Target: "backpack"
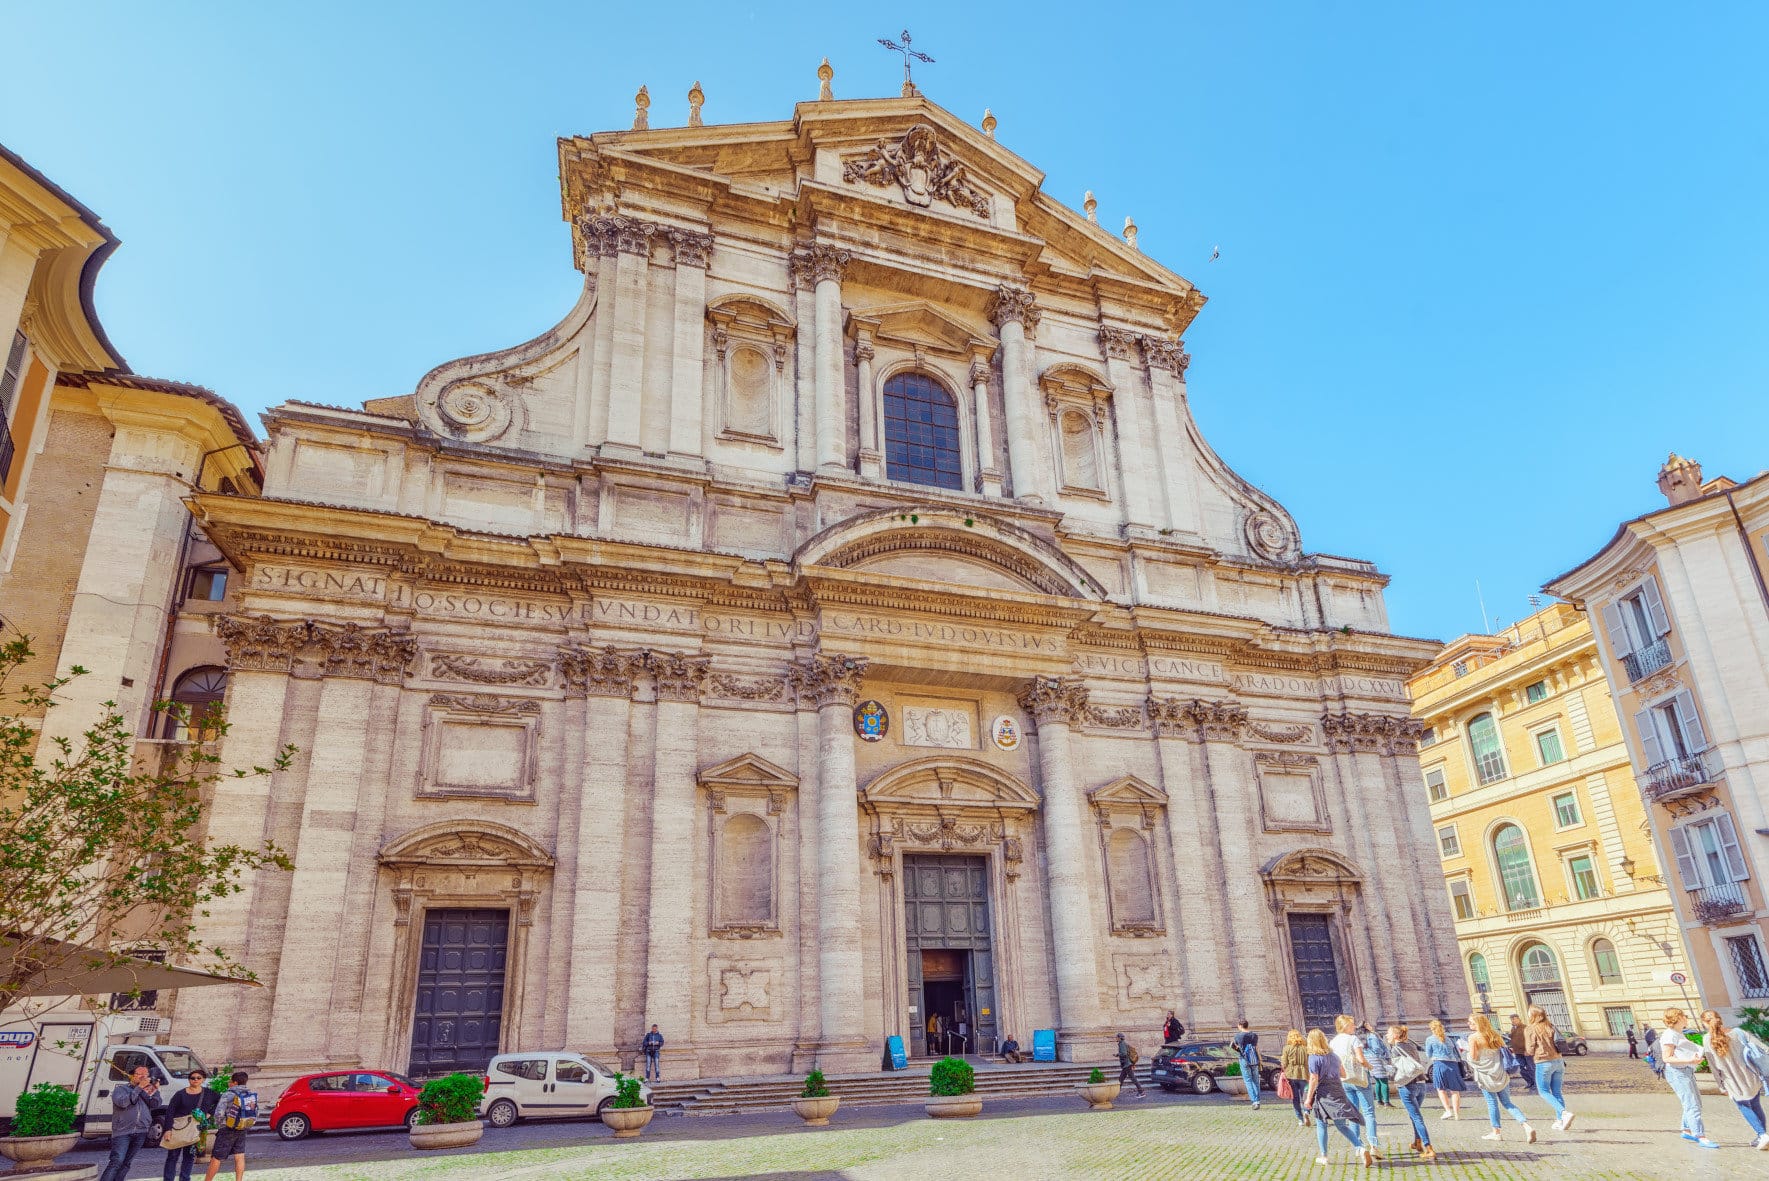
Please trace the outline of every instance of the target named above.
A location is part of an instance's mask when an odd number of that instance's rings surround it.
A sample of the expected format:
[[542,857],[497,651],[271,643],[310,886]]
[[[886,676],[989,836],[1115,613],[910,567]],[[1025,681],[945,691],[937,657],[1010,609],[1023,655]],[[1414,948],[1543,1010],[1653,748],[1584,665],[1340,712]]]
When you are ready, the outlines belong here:
[[1140,1055],[1136,1048],[1132,1045],[1127,1045],[1128,1055],[1131,1065],[1134,1066],[1140,1061]]
[[1519,1069],[1520,1063],[1515,1053],[1507,1045],[1502,1045],[1499,1051],[1502,1065],[1508,1074]]
[[227,1093],[226,1114],[222,1122],[224,1127],[231,1129],[247,1129],[256,1124],[258,1116],[258,1097],[255,1091],[240,1089],[230,1089]]

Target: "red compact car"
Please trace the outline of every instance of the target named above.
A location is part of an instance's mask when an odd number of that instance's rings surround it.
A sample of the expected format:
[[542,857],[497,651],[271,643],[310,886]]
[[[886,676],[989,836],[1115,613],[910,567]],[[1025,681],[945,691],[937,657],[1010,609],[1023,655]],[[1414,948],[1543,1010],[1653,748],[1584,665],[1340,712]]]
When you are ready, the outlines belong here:
[[314,1131],[412,1126],[418,1110],[419,1086],[407,1077],[390,1071],[349,1071],[311,1074],[296,1079],[280,1096],[269,1123],[284,1140],[297,1140]]

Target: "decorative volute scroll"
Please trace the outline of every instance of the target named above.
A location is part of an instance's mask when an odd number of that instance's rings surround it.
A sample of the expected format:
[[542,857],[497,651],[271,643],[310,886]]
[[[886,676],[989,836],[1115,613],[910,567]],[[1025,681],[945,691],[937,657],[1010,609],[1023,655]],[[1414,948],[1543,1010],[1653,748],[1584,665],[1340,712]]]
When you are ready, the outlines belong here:
[[990,196],[970,181],[966,166],[940,146],[934,128],[919,123],[895,143],[882,139],[869,152],[844,160],[843,179],[847,182],[863,182],[878,186],[899,185],[906,202],[919,207],[929,207],[938,199],[987,219],[991,213]]
[[1039,316],[1034,295],[1028,291],[1004,285],[997,287],[990,304],[989,319],[998,327],[1009,321],[1021,322],[1029,332],[1035,325]]
[[335,624],[311,620],[277,620],[267,616],[218,616],[215,627],[227,650],[230,668],[371,679],[383,683],[401,683],[418,653],[417,639],[408,632],[366,628],[354,623]]
[[1018,703],[1041,725],[1052,723],[1072,724],[1085,718],[1089,692],[1085,684],[1077,678],[1035,677],[1028,686],[1018,694]]
[[1332,752],[1366,752],[1396,755],[1416,753],[1418,741],[1425,729],[1424,724],[1407,717],[1373,714],[1344,713],[1323,715],[1322,730],[1327,747]]
[[802,705],[819,708],[829,704],[853,705],[857,702],[868,662],[867,658],[832,654],[816,654],[790,667],[788,673],[789,683]]
[[659,701],[686,702],[698,702],[711,668],[711,658],[672,652],[654,652],[649,653],[648,666],[654,681]]
[[1258,556],[1274,562],[1283,562],[1292,559],[1296,554],[1297,542],[1292,532],[1276,514],[1262,510],[1249,510],[1245,517],[1244,534],[1250,550]]
[[637,677],[645,671],[648,653],[641,649],[623,649],[607,646],[599,649],[572,647],[562,649],[557,660],[562,681],[568,691],[592,696],[631,697]]

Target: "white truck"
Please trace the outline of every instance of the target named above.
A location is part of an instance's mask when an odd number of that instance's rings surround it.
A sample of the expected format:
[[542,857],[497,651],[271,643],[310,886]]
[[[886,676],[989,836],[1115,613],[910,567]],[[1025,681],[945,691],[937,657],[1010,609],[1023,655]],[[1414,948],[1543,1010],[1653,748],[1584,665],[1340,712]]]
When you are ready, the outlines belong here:
[[78,1096],[79,1129],[84,1137],[108,1137],[111,1124],[110,1092],[138,1065],[145,1064],[167,1100],[191,1069],[202,1069],[202,1064],[188,1048],[166,1044],[171,1025],[166,1018],[147,1012],[94,1013],[80,1010],[72,1001],[30,1014],[17,1008],[0,1015],[0,1120],[10,1124],[19,1094],[45,1081],[73,1088]]

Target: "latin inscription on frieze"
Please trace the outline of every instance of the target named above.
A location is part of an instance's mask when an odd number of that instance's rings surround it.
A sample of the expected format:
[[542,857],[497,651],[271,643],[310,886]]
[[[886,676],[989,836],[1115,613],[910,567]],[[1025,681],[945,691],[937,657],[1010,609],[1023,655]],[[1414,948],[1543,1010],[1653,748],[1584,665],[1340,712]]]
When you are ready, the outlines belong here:
[[1019,651],[1059,656],[1064,650],[1064,642],[1056,637],[990,626],[873,616],[827,610],[822,616],[825,633],[847,637],[887,639],[946,646],[955,645],[992,650]]
[[259,565],[253,569],[251,590],[274,594],[294,594],[376,601],[382,600],[386,596],[387,580],[385,574],[344,569],[275,565]]
[[1213,661],[1156,655],[1145,658],[1096,653],[1082,653],[1077,656],[1075,662],[1078,671],[1095,676],[1145,678],[1150,676],[1175,680],[1221,683],[1227,678],[1222,664]]

